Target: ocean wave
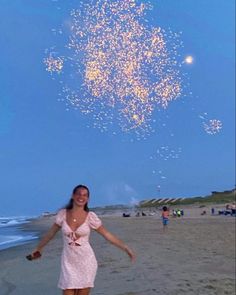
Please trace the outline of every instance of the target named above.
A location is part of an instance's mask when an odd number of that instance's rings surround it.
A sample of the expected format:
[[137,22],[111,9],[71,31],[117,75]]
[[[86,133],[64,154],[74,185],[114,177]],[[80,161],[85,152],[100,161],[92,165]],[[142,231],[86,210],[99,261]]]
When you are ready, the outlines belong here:
[[3,235],[5,236],[0,235],[0,250],[1,250],[14,246],[28,242],[38,238],[38,236],[32,235],[24,235],[26,236],[20,235]]
[[11,216],[7,217],[0,217],[0,228],[3,227],[12,226],[16,226],[16,225],[28,223],[30,219],[31,220],[37,218],[36,216],[31,217],[27,216]]
[[0,227],[14,226],[16,225],[28,223],[30,221],[23,220],[25,221],[13,220],[9,220],[7,221],[1,221],[0,223]]

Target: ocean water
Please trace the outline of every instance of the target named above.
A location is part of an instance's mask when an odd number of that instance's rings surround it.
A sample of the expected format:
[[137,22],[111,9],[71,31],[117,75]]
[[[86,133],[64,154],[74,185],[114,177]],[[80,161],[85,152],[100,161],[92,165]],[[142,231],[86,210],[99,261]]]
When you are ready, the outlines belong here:
[[12,216],[8,217],[0,217],[0,250],[1,250],[12,247],[22,244],[28,243],[33,240],[38,238],[37,233],[33,232],[27,232],[23,230],[22,225],[27,223],[31,220],[38,217],[16,216]]

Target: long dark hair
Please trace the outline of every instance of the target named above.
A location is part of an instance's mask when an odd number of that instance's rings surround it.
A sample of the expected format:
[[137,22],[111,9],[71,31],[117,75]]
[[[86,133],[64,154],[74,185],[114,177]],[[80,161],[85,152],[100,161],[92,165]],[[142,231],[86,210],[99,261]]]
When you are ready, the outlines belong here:
[[[88,194],[88,199],[90,195],[90,194],[89,190],[87,186],[83,185],[79,184],[81,185],[78,185],[73,189],[72,194],[75,194],[78,189],[86,189]],[[72,197],[64,208],[65,209],[69,210],[73,208],[73,199]],[[84,210],[88,212],[89,212],[88,204],[87,202],[84,206]]]

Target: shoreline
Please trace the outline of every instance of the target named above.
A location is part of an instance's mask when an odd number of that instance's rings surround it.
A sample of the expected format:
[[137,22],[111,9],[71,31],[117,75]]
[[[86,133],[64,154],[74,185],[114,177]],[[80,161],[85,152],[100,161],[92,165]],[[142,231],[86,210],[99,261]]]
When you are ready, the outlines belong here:
[[[19,241],[21,242],[11,245],[10,245],[5,248],[0,249],[0,253],[5,250],[10,249],[14,247],[23,246],[27,244],[36,244],[42,235],[46,232],[49,227],[50,221],[52,225],[56,214],[52,213],[47,216],[42,215],[36,218],[30,218],[24,223],[17,225],[17,229],[18,229],[20,233],[29,233],[30,235],[35,234],[27,240]],[[225,208],[225,204],[197,204],[191,205],[187,204],[182,206],[175,206],[173,205],[169,206],[171,212],[172,209],[180,208],[184,210],[184,216],[180,217],[185,219],[222,218],[218,214],[218,210]],[[132,215],[127,218],[142,218],[149,217],[159,219],[161,218],[161,212],[160,208],[155,207],[141,208],[134,208],[112,209],[114,210],[108,209],[104,214],[104,210],[94,210],[98,214],[100,218],[104,219],[109,218],[109,219],[122,217],[122,213],[129,213]],[[146,216],[135,216],[137,211],[146,213]],[[213,206],[215,209],[215,214],[211,216],[211,209]],[[203,210],[207,210],[207,214],[202,216],[201,214]],[[176,217],[170,216],[170,221],[174,218],[180,218]],[[6,231],[9,227],[5,227]],[[228,219],[232,216],[227,216]],[[100,213],[103,212],[103,214]]]

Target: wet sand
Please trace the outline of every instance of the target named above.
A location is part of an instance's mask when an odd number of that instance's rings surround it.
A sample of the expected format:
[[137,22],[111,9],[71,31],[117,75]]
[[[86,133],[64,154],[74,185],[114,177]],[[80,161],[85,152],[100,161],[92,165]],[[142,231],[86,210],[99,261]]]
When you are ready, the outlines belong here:
[[[121,217],[101,217],[106,228],[118,236],[134,249],[137,255],[137,260],[135,264],[130,263],[128,256],[110,244],[94,231],[91,236],[91,243],[96,254],[99,266],[94,288],[91,295],[152,295],[156,294],[165,295],[185,294],[190,295],[214,295],[235,294],[235,218],[227,216],[201,216],[199,212],[204,209],[196,208],[185,209],[185,216],[181,218],[170,218],[170,224],[167,233],[163,233],[161,221],[159,216],[136,217],[125,218]],[[60,268],[60,258],[62,243],[60,233],[46,246],[41,260],[29,262],[24,257],[34,249],[36,242],[0,251],[0,295],[56,295],[62,293],[57,287]],[[44,217],[24,226],[24,230],[37,231],[43,234],[53,222],[52,217],[48,218]]]

